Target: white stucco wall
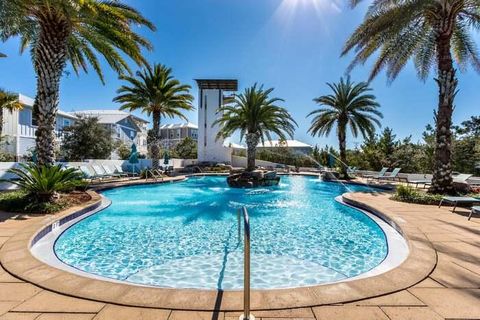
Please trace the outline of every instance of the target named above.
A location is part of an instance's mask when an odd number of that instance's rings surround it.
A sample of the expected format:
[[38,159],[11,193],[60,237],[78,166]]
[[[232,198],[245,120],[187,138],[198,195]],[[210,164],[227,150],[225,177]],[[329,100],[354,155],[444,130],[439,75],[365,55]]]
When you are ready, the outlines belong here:
[[220,106],[223,102],[223,97],[222,90],[214,89],[204,89],[199,91],[201,97],[198,109],[199,128],[198,131],[198,160],[200,161],[226,162],[231,163],[231,149],[227,147],[224,147],[224,139],[215,140],[219,129],[219,125],[212,126],[212,125],[219,115],[217,111]]

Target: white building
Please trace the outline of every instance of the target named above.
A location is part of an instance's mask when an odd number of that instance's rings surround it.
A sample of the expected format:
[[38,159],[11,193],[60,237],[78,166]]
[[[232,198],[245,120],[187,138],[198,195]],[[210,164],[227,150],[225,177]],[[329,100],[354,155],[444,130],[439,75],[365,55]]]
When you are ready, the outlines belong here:
[[173,148],[180,142],[184,139],[188,137],[192,139],[197,142],[198,140],[198,126],[192,123],[188,122],[187,123],[169,124],[165,124],[160,126],[160,130],[161,146],[164,148],[169,149]]
[[218,125],[212,126],[215,120],[219,118],[218,109],[223,104],[224,98],[224,92],[238,91],[238,80],[196,79],[199,89],[199,96],[198,119],[199,123],[198,134],[198,161],[201,162],[207,161],[227,163],[231,162],[232,149],[228,147],[223,139],[215,140],[219,129]]
[[[6,144],[2,146],[5,151],[14,155],[18,159],[31,154],[35,147],[35,143],[37,127],[37,122],[33,114],[33,107],[34,101],[32,98],[19,94],[19,101],[23,106],[23,110],[16,110],[12,112],[4,110],[4,119],[2,135]],[[55,128],[56,142],[60,146],[62,141],[64,128],[74,123],[77,118],[76,116],[59,110],[57,113]]]
[[[134,143],[136,144],[138,152],[145,155],[148,153],[147,142],[147,135],[149,122],[143,119],[126,112],[117,110],[85,110],[79,111],[71,112],[72,115],[79,116],[94,117],[98,118],[99,123],[104,125],[108,129],[112,131],[114,140],[125,144],[129,147]],[[116,154],[111,156],[115,158]]]

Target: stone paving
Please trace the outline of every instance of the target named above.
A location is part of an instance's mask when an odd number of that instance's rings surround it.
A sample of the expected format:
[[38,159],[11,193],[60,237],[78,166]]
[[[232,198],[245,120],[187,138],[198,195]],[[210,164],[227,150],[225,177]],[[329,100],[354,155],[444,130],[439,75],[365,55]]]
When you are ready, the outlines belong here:
[[[340,304],[291,309],[254,311],[256,319],[266,320],[281,319],[285,320],[302,319],[333,320],[418,320],[463,319],[480,319],[480,217],[476,216],[467,222],[468,210],[459,209],[457,213],[452,213],[448,207],[440,208],[433,206],[414,205],[395,202],[388,199],[389,195],[355,194],[350,197],[386,214],[405,228],[415,227],[417,231],[426,237],[436,251],[438,263],[430,275],[422,281],[404,290],[378,297]],[[22,281],[3,269],[3,260],[0,269],[0,320],[12,319],[25,320],[79,320],[98,319],[129,320],[135,319],[156,320],[181,320],[188,319],[229,320],[238,319],[240,312],[210,312],[131,307],[76,298],[52,292],[35,285]],[[19,215],[0,213],[0,247],[10,238],[23,232],[31,223],[45,217],[32,215]],[[37,273],[42,273],[41,267],[35,268]]]

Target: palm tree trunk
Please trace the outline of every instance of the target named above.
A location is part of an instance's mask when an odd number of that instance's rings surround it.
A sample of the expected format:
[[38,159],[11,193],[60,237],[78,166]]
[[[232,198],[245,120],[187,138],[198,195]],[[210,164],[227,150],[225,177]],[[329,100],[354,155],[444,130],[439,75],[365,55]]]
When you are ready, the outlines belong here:
[[433,193],[450,193],[454,192],[452,180],[452,165],[451,161],[452,153],[452,135],[451,128],[452,124],[453,104],[457,86],[457,80],[453,66],[451,52],[450,39],[451,41],[451,31],[444,33],[439,33],[437,40],[438,76],[436,80],[439,90],[439,96],[438,109],[436,113],[436,140],[434,156],[434,164],[432,185],[429,191]]
[[34,115],[37,119],[38,124],[38,128],[36,132],[36,148],[39,165],[53,164],[55,160],[54,150],[55,144],[55,123],[59,102],[59,88],[61,76],[65,67],[67,58],[67,43],[71,28],[68,23],[57,16],[54,11],[49,11],[39,18],[40,22],[39,38],[34,50],[34,65],[37,78],[37,93],[34,105]]
[[259,138],[258,134],[254,133],[249,133],[246,135],[247,153],[247,171],[251,171],[255,170],[256,149],[259,142]]
[[161,116],[159,112],[153,112],[153,143],[151,147],[152,161],[152,168],[154,169],[158,169],[159,167],[160,151],[160,124]]
[[3,108],[0,107],[0,139],[1,139],[3,131]]
[[346,121],[339,121],[337,130],[338,130],[339,149],[340,153],[340,162],[341,160],[340,169],[340,173],[343,178],[348,178],[346,164],[347,159],[346,154]]

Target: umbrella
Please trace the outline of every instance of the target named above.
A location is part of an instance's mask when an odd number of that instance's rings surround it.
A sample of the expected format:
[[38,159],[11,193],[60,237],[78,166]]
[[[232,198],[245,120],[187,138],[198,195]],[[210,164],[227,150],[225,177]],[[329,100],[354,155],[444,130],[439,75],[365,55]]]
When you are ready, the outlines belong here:
[[166,151],[164,155],[164,165],[168,166],[169,165],[170,157],[168,153],[168,151]]
[[131,151],[128,161],[131,165],[132,163],[132,173],[134,173],[134,165],[139,163],[138,156],[137,148],[135,144],[132,144]]

